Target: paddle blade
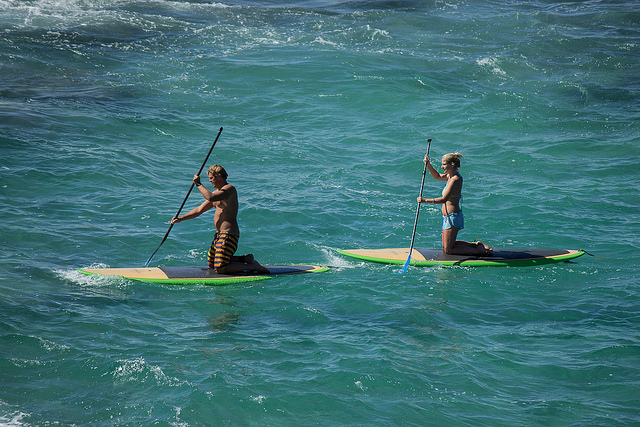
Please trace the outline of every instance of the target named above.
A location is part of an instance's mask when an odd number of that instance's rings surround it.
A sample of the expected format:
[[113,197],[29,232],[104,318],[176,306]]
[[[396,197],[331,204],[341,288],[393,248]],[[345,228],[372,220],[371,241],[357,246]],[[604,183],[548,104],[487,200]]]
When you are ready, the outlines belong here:
[[408,266],[409,268],[411,258],[411,254],[410,253],[401,271],[401,274],[405,274],[408,270]]
[[157,252],[160,246],[159,246],[147,260],[144,266],[146,268],[147,268],[153,257]]

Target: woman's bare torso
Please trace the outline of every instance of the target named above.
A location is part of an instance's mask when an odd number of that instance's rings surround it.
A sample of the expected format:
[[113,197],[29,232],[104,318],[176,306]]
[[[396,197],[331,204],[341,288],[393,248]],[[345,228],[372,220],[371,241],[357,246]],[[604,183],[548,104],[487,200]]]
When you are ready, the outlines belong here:
[[460,205],[462,185],[463,180],[461,176],[457,173],[448,178],[446,186],[443,190],[443,196],[448,195],[446,202],[442,204],[442,212],[443,216],[460,211]]

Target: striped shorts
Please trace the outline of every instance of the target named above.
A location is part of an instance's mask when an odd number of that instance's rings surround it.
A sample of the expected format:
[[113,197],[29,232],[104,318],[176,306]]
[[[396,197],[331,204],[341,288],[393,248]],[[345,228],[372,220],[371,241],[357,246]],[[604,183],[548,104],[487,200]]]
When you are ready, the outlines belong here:
[[239,237],[236,235],[228,233],[216,233],[209,250],[207,258],[209,267],[215,269],[224,267],[230,263],[232,255],[235,253],[238,245]]

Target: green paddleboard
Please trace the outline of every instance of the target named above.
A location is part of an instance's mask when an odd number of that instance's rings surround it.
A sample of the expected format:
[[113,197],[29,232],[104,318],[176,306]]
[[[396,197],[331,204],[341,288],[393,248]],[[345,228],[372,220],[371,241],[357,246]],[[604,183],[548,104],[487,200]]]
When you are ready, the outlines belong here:
[[[440,249],[427,249],[413,248],[410,265],[419,266],[436,266],[434,265],[475,267],[484,266],[532,266],[567,261],[578,257],[584,254],[584,250],[558,250],[536,249],[495,249],[491,257],[468,256],[462,255],[450,255],[445,253]],[[386,264],[405,264],[409,254],[409,248],[392,248],[390,249],[357,249],[337,250],[343,255],[367,261]]]

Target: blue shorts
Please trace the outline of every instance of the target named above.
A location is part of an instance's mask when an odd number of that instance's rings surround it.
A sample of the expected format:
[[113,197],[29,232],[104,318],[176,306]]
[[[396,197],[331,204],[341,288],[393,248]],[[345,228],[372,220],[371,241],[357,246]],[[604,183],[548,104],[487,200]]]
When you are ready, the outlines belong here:
[[451,213],[443,217],[442,230],[451,229],[449,228],[455,227],[459,229],[464,229],[464,217],[462,211]]

